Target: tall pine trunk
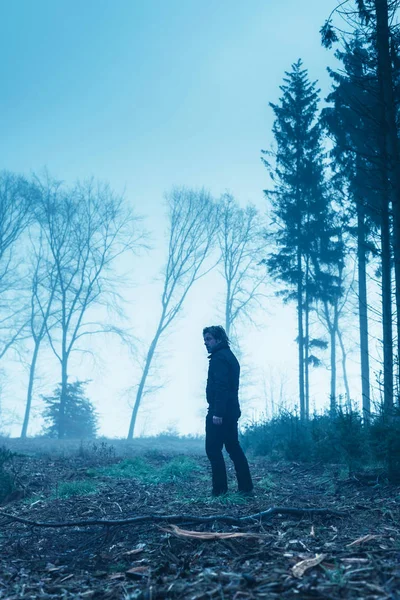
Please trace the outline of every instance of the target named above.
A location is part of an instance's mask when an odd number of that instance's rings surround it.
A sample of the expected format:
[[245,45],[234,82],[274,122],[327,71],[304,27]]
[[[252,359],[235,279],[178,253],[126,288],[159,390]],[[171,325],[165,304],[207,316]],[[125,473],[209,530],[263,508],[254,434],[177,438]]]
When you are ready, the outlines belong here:
[[369,354],[368,321],[367,289],[366,278],[366,239],[365,216],[365,209],[363,199],[358,199],[357,204],[357,247],[358,269],[358,294],[359,316],[360,346],[361,370],[362,396],[362,410],[364,423],[368,423],[370,419],[370,383]]
[[331,354],[330,358],[331,370],[331,382],[330,403],[330,407],[331,415],[334,416],[337,410],[337,395],[336,388],[337,380],[336,357],[336,344],[337,334],[339,327],[338,301],[336,298],[333,308],[333,321],[331,330],[330,343]]
[[305,397],[304,374],[304,342],[303,319],[303,283],[302,262],[301,251],[298,247],[297,254],[297,268],[298,272],[297,295],[298,326],[298,349],[299,371],[299,390],[300,412],[300,416],[301,420],[305,420]]
[[309,376],[310,364],[309,360],[310,350],[309,319],[310,310],[309,303],[309,259],[307,256],[306,263],[305,290],[304,317],[305,315],[305,332],[304,355],[304,360],[305,380],[304,384],[305,390],[305,418],[308,419],[309,417],[309,409],[310,387]]
[[382,332],[383,354],[383,402],[385,414],[390,414],[393,407],[393,364],[392,299],[391,256],[390,221],[389,213],[390,207],[390,197],[387,164],[386,140],[385,136],[380,136],[380,160],[379,169],[381,177],[380,197],[381,201],[381,257],[382,279]]
[[338,325],[337,331],[337,335],[339,343],[341,350],[341,361],[343,380],[345,388],[346,400],[345,404],[347,409],[351,412],[351,400],[350,391],[347,372],[347,366],[346,362],[347,356],[344,344],[343,339],[342,333]]
[[395,272],[395,288],[397,323],[397,357],[400,357],[400,169],[399,150],[393,77],[390,50],[390,37],[388,7],[388,0],[375,0],[376,18],[376,38],[378,62],[378,77],[384,116],[383,122],[384,134],[386,138],[388,153],[388,160],[393,191],[393,248]]

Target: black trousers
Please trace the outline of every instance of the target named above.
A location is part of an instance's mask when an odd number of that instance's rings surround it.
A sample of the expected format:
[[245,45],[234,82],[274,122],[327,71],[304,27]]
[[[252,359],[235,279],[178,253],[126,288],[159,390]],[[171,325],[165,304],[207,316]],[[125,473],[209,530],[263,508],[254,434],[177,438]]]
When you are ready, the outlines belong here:
[[222,450],[224,445],[228,453],[234,464],[238,483],[238,490],[241,492],[248,492],[253,489],[253,485],[247,460],[238,440],[238,424],[236,419],[230,419],[224,418],[221,425],[217,425],[213,424],[212,416],[207,414],[206,423],[206,454],[211,464],[212,474],[212,488],[213,495],[219,495],[227,492],[227,478],[225,462],[223,457]]

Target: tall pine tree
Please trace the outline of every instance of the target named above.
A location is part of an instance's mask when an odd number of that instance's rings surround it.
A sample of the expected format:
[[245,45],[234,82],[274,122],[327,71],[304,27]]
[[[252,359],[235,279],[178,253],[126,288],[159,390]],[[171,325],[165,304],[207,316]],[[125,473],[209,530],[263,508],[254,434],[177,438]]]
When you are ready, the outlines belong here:
[[322,132],[318,117],[319,91],[315,83],[311,82],[300,60],[292,66],[292,71],[285,74],[284,83],[281,87],[282,95],[278,104],[270,104],[275,114],[273,132],[276,143],[276,152],[263,151],[265,165],[269,168],[274,189],[264,191],[271,203],[273,228],[272,235],[275,247],[266,260],[270,274],[285,285],[279,293],[286,301],[295,301],[297,308],[299,388],[300,417],[305,420],[309,414],[309,364],[318,364],[318,358],[311,353],[312,347],[327,347],[322,340],[312,339],[310,333],[310,310],[318,295],[320,287],[316,279],[315,262],[328,259],[321,257],[324,235],[332,236],[329,230],[330,209],[327,197],[324,170],[324,155],[322,145]]

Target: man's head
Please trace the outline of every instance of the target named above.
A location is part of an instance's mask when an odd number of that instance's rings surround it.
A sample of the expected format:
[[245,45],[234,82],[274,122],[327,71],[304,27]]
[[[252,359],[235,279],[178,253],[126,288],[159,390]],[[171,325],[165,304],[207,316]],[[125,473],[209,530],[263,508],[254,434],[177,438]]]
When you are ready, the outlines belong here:
[[208,352],[211,352],[215,346],[222,342],[223,342],[229,345],[229,340],[225,331],[222,326],[211,326],[203,328],[203,337],[206,348]]

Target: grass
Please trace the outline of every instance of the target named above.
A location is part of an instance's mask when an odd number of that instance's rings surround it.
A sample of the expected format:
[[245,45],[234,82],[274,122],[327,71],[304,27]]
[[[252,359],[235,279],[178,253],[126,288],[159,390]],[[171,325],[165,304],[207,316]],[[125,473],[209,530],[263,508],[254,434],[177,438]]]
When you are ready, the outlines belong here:
[[97,491],[97,485],[92,481],[82,480],[84,481],[79,481],[63,482],[58,485],[54,497],[65,498],[80,496],[84,496],[88,495],[93,494]]
[[227,492],[229,493],[216,497],[212,497],[209,499],[210,503],[215,504],[219,504],[223,506],[238,505],[244,505],[248,503],[249,499],[248,497],[242,495],[238,492]]
[[161,465],[154,465],[143,457],[138,457],[131,459],[126,459],[116,464],[104,467],[94,469],[90,469],[86,472],[91,476],[100,475],[123,479],[128,479],[132,478],[144,483],[150,483],[154,484],[172,482],[178,482],[189,479],[193,473],[197,474],[200,468],[194,459],[184,456],[177,456]]
[[258,482],[258,486],[262,488],[267,491],[269,491],[274,490],[277,486],[277,484],[273,481],[271,476],[269,475],[268,475],[264,477]]
[[103,449],[112,447],[116,457],[129,458],[147,453],[178,454],[204,455],[204,441],[203,437],[177,436],[159,436],[136,438],[131,440],[112,438],[98,438],[92,441],[87,440],[73,439],[61,440],[37,436],[25,439],[0,437],[0,444],[13,451],[29,455],[58,457],[81,456],[93,450],[93,446],[97,444],[98,448],[97,454],[104,454]]

